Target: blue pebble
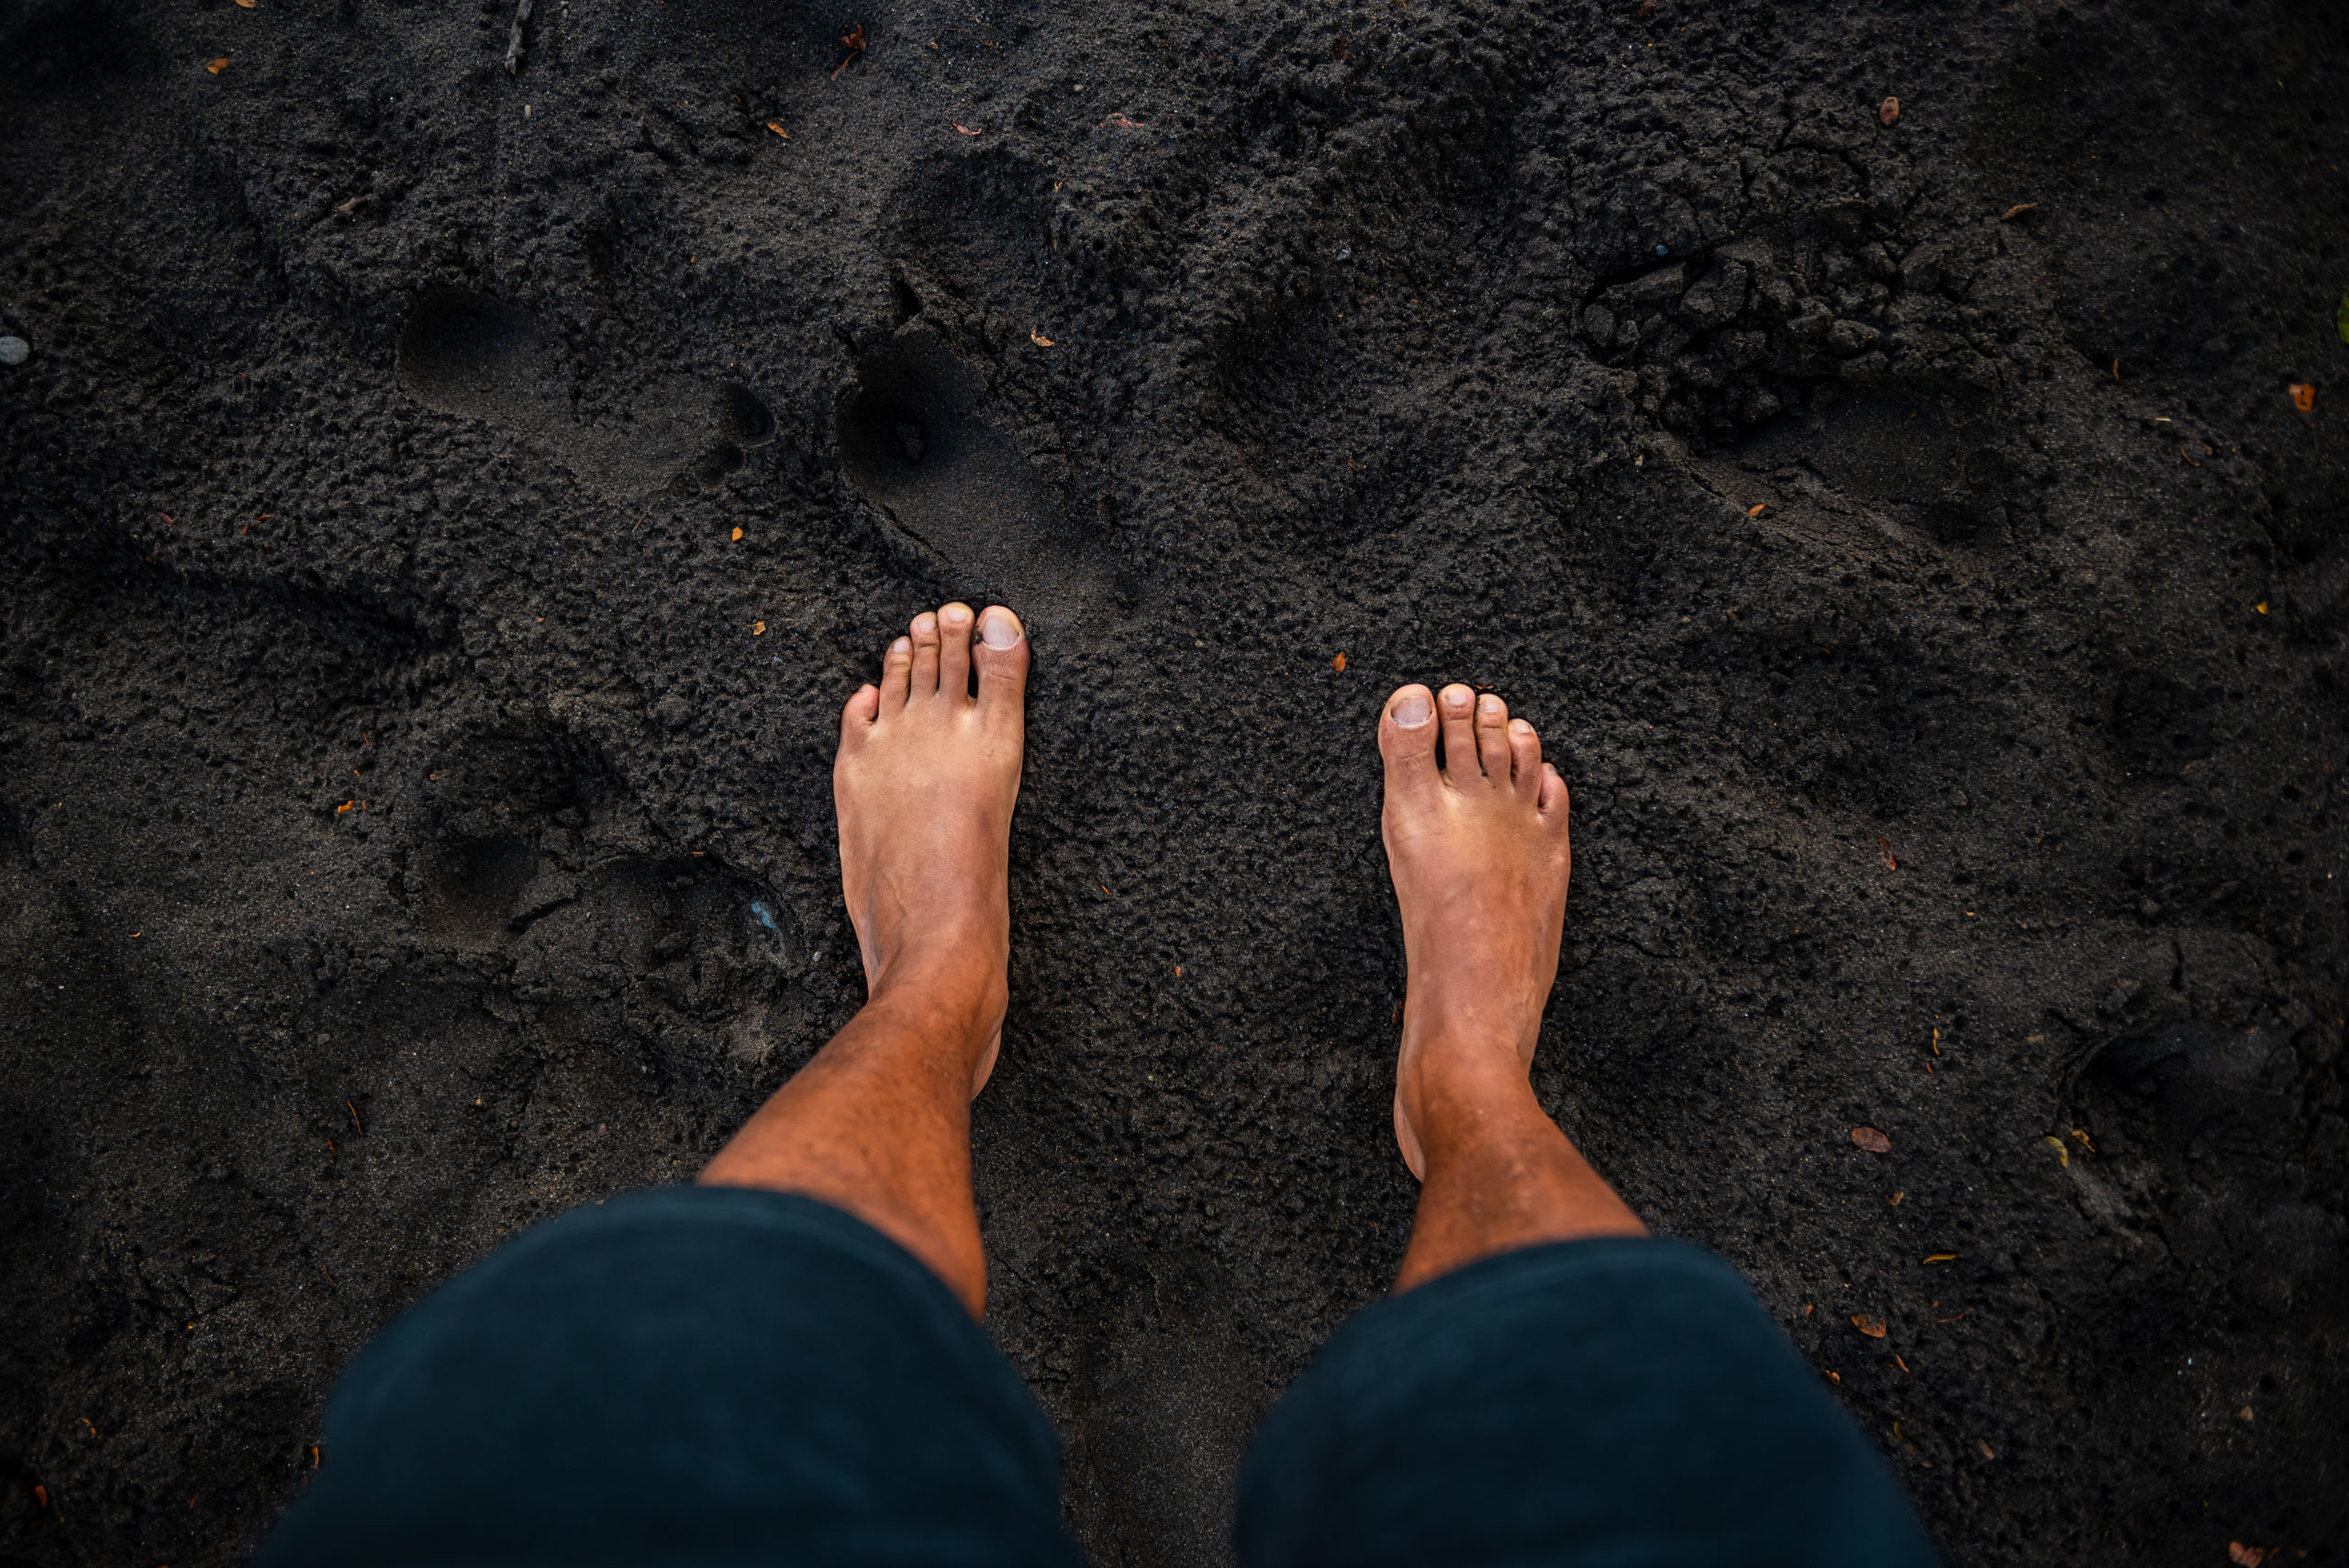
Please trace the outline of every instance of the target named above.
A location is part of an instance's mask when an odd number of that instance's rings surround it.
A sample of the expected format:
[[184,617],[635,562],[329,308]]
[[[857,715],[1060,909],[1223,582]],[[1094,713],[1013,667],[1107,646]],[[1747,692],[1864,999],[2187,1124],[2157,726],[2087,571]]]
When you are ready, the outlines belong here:
[[1655,249],[1656,254],[1660,256],[1669,255],[1669,249],[1667,245],[1658,244]]

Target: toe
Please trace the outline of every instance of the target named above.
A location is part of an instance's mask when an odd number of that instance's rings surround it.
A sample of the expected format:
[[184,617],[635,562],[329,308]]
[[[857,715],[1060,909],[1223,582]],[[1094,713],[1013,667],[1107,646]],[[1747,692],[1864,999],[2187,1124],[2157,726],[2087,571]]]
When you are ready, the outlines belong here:
[[900,636],[892,642],[885,652],[880,690],[879,713],[885,714],[902,709],[907,699],[913,657],[911,639]]
[[1538,803],[1542,777],[1542,748],[1538,734],[1529,722],[1518,717],[1510,721],[1508,727],[1510,769],[1509,777],[1520,798],[1530,803]]
[[1543,763],[1541,772],[1541,784],[1537,805],[1544,818],[1553,818],[1561,823],[1564,822],[1570,808],[1570,797],[1566,785],[1553,765]]
[[1510,783],[1511,751],[1508,736],[1508,716],[1505,702],[1496,695],[1486,694],[1479,698],[1476,706],[1475,725],[1478,760],[1488,782],[1497,787],[1507,788]]
[[1436,776],[1434,756],[1438,729],[1433,695],[1425,685],[1414,684],[1398,688],[1389,698],[1379,723],[1378,740],[1385,764],[1386,785],[1390,795],[1399,792],[1422,790],[1432,784]]
[[1031,652],[1019,618],[1005,606],[993,606],[978,618],[979,644],[973,652],[978,671],[978,704],[990,719],[1007,717],[1016,721],[1024,711],[1024,693]]
[[910,628],[913,652],[909,700],[921,700],[934,695],[938,687],[940,654],[940,636],[938,617],[932,612],[924,612],[915,617]]
[[1454,684],[1445,686],[1438,695],[1443,752],[1443,768],[1447,778],[1459,784],[1477,778],[1479,771],[1474,724],[1474,692],[1465,684]]
[[877,687],[868,683],[858,689],[845,703],[841,717],[841,744],[845,746],[867,731],[880,715],[880,693]]
[[971,662],[971,637],[974,615],[968,606],[956,601],[941,607],[938,614],[941,639],[939,686],[940,695],[958,702],[968,701]]

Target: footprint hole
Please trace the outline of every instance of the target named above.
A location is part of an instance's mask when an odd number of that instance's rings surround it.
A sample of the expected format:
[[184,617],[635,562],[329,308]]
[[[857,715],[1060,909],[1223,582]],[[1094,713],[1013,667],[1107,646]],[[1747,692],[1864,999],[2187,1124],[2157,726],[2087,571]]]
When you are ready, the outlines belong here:
[[439,288],[422,295],[412,306],[395,348],[395,378],[404,390],[430,407],[467,417],[522,420],[561,401],[563,381],[558,351],[534,317],[489,295],[457,288]]

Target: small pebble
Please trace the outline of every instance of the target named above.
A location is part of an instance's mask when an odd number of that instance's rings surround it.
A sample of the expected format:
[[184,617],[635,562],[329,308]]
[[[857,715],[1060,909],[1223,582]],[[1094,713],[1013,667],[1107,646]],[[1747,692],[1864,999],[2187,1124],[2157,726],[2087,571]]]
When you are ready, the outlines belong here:
[[0,365],[16,366],[26,362],[30,354],[30,346],[24,339],[11,335],[0,337]]
[[1669,246],[1664,244],[1658,244],[1655,248],[1655,253],[1660,257],[1669,255]]

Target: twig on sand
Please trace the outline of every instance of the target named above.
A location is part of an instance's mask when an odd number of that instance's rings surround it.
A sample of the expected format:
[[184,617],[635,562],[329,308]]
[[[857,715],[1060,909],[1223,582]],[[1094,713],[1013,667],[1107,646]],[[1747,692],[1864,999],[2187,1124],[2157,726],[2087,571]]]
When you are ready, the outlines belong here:
[[533,0],[518,0],[512,22],[508,44],[503,61],[503,69],[507,75],[512,76],[518,73],[525,54],[525,25],[531,14]]
[[863,23],[853,25],[841,39],[841,44],[846,52],[844,58],[830,74],[829,80],[835,81],[857,61],[867,48],[867,39]]

